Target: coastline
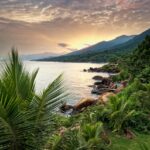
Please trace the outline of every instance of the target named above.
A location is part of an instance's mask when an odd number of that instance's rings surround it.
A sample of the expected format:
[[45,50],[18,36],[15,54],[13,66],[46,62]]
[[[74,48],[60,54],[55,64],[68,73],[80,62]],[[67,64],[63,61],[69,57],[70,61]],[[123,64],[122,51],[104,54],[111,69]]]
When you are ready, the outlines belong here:
[[[97,95],[98,97],[94,99],[95,98],[90,98],[86,97],[79,100],[78,101],[75,105],[70,105],[65,102],[65,103],[61,105],[60,110],[60,112],[69,114],[68,113],[68,112],[71,114],[79,113],[85,110],[87,107],[99,104],[105,105],[110,97],[113,96],[114,96],[120,92],[127,86],[127,82],[126,81],[122,82],[114,82],[112,78],[112,76],[116,76],[118,75],[120,71],[117,64],[114,64],[108,63],[98,68],[91,68],[91,67],[88,69],[83,69],[83,72],[89,72],[87,73],[95,72],[98,74],[92,78],[94,80],[95,80],[94,84],[90,86],[92,88],[91,93]],[[99,75],[99,73],[104,73],[112,74],[114,75],[109,75],[109,77],[103,77]],[[112,66],[115,66],[113,69]],[[110,69],[111,67],[111,71]],[[104,71],[105,69],[105,72]],[[104,72],[101,72],[102,71]]]

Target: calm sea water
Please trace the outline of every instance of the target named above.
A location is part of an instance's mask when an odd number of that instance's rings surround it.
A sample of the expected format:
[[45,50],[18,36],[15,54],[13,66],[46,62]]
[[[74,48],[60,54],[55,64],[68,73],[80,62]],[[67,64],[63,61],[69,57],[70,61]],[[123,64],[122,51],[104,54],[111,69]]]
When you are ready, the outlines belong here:
[[83,72],[83,69],[87,69],[90,67],[99,67],[104,65],[104,64],[84,63],[70,63],[50,62],[42,62],[30,61],[26,61],[24,62],[26,69],[30,72],[31,72],[37,68],[39,68],[39,72],[36,79],[36,90],[38,93],[42,91],[43,89],[47,87],[47,85],[53,81],[56,77],[62,73],[64,74],[65,86],[68,91],[67,92],[71,95],[68,97],[68,101],[70,104],[74,104],[75,103],[82,98],[92,97],[96,97],[95,96],[91,94],[91,88],[87,86],[94,84],[94,80],[91,78],[96,75],[100,75],[106,77],[109,75],[106,73],[91,73]]

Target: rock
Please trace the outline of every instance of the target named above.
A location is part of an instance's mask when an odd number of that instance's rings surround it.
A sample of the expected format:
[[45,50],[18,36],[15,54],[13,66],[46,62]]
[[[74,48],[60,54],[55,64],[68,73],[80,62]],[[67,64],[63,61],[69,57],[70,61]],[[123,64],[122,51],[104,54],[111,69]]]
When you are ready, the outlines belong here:
[[109,64],[105,65],[103,67],[95,68],[90,67],[87,71],[90,72],[100,72],[113,73],[114,74],[115,73],[119,73],[120,71],[120,69],[119,69],[117,64]]
[[83,72],[87,72],[87,70],[85,69],[83,69]]
[[104,104],[108,101],[111,96],[115,96],[115,94],[111,92],[107,92],[103,94],[98,98],[100,99],[98,99],[100,103]]
[[104,85],[109,86],[111,82],[112,82],[110,78],[102,78],[101,81],[95,82],[94,85],[99,85],[103,84]]
[[103,79],[101,82],[95,82],[93,88],[91,92],[93,94],[103,94],[105,92],[109,92],[110,90],[109,86],[111,82],[110,79],[104,78]]
[[113,92],[115,90],[108,88],[99,88],[101,89],[96,88],[98,89],[94,89],[90,92],[93,94],[97,94],[98,95],[103,94],[107,92]]
[[68,105],[65,103],[59,108],[62,113],[66,112],[74,108],[72,105]]
[[103,79],[99,82],[95,82],[93,87],[93,91],[92,89],[91,93],[96,94],[103,94],[105,92],[110,92],[111,90],[109,87],[110,83],[112,82],[110,78],[101,78]]
[[92,87],[93,89],[94,85],[88,85],[88,87]]
[[108,88],[108,86],[104,84],[100,84],[98,85],[97,86],[98,89]]
[[90,67],[88,70],[88,72],[100,72],[100,68],[94,68]]
[[87,108],[89,106],[96,104],[97,101],[94,99],[87,98],[85,99],[81,99],[74,107],[74,111],[76,111],[80,112],[83,108]]
[[95,82],[94,84],[95,86],[102,85],[102,82]]
[[72,108],[72,110],[71,114],[75,114],[75,113],[83,111],[83,110],[89,106],[96,104],[97,101],[95,99],[85,98],[87,99],[82,99],[75,105],[74,106],[68,105],[65,103],[60,107],[60,111],[63,113],[64,113],[71,110]]
[[99,95],[100,94],[100,90],[95,88],[90,92],[93,94],[98,94]]
[[95,76],[91,79],[98,80],[102,80],[104,78],[101,76]]
[[103,72],[114,73],[119,73],[120,71],[120,70],[117,64],[106,64],[108,65],[103,65],[105,66],[101,67],[101,71]]
[[108,85],[106,85],[101,82],[95,82],[93,88],[101,89],[102,88],[108,88]]
[[111,82],[111,79],[109,78],[103,78],[102,82],[101,83],[105,85],[109,86]]
[[117,94],[118,93],[119,93],[127,86],[128,82],[129,81],[122,81],[121,84],[121,86],[117,88],[117,89],[113,92]]

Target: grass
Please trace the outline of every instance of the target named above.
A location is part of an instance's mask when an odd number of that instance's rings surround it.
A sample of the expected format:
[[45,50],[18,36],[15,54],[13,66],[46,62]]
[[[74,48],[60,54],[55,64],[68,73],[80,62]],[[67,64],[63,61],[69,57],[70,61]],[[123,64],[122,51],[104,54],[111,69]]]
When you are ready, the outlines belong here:
[[[110,140],[111,138],[112,145],[110,147],[111,150],[148,150],[150,147],[150,135],[143,134],[139,134],[133,139],[128,139],[125,137],[117,135],[111,135]],[[145,148],[146,147],[148,148]]]

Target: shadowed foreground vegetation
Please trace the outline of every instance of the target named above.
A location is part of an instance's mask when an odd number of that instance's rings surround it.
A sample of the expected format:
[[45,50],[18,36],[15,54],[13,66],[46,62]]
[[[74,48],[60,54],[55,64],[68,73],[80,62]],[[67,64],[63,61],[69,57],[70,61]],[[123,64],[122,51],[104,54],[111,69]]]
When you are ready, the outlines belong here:
[[0,80],[0,149],[5,150],[20,150],[29,149],[34,150],[43,149],[45,143],[49,137],[52,129],[53,123],[53,115],[52,113],[55,108],[59,106],[62,100],[63,101],[65,97],[64,90],[62,83],[62,74],[54,81],[40,94],[35,94],[35,79],[39,70],[37,70],[31,74],[30,74],[25,70],[23,65],[21,61],[19,60],[17,51],[13,50],[9,58],[9,61],[4,64],[4,68]]
[[35,94],[35,80],[38,70],[30,74],[24,69],[22,62],[19,60],[17,52],[13,50],[9,58],[9,62],[5,63],[3,71],[0,80],[0,149],[5,150],[26,150],[30,149],[35,150],[111,150],[149,150],[150,144],[150,68],[150,37],[148,36],[133,52],[132,54],[123,57],[114,61],[118,66],[121,71],[119,75],[113,77],[114,81],[128,80],[128,86],[122,91],[116,95],[110,98],[106,104],[89,107],[81,113],[68,117],[54,113],[53,112],[66,97],[65,91],[62,82],[62,74],[40,94]]

